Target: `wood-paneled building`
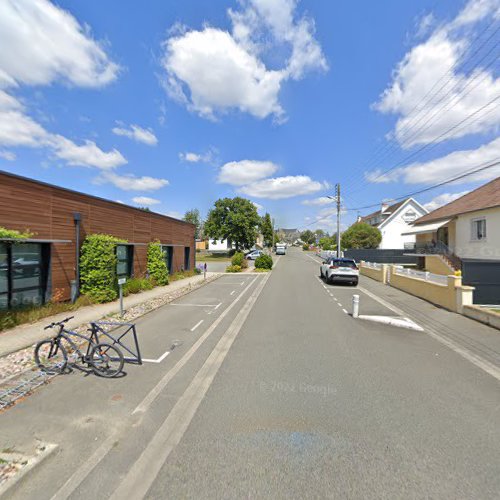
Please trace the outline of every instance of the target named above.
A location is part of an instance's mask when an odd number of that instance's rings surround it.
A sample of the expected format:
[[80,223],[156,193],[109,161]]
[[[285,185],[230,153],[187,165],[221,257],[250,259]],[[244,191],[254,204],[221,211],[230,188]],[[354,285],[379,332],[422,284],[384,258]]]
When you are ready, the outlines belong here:
[[164,247],[166,260],[170,273],[194,268],[195,250],[195,229],[192,224],[169,217],[41,182],[0,171],[0,227],[22,231],[29,230],[34,236],[21,243],[5,239],[0,240],[0,311],[18,306],[45,302],[49,300],[69,300],[77,278],[77,241],[80,246],[87,235],[97,233],[107,234],[127,240],[129,244],[116,248],[120,267],[118,273],[144,277],[147,271],[147,243],[158,239]]

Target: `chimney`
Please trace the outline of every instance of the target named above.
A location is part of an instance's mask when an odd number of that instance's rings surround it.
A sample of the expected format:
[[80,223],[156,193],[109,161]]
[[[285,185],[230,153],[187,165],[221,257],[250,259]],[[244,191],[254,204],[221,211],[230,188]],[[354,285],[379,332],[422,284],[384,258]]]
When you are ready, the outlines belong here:
[[384,202],[382,202],[381,207],[381,214],[385,213],[389,207],[388,203]]

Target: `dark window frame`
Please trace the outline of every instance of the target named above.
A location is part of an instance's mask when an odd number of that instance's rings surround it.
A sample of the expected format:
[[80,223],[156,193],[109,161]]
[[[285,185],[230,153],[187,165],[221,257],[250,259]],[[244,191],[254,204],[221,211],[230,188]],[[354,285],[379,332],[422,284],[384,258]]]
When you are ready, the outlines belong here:
[[164,251],[164,258],[167,268],[168,273],[172,275],[173,269],[173,268],[174,246],[170,245],[162,244],[161,247],[163,253]]
[[[117,244],[115,248],[115,254],[117,259],[116,268],[116,272],[117,278],[125,278],[129,279],[129,278],[133,277],[134,248],[133,245]],[[118,247],[124,247],[126,251],[126,258],[118,258]],[[119,264],[125,262],[127,269],[126,273],[118,273]]]

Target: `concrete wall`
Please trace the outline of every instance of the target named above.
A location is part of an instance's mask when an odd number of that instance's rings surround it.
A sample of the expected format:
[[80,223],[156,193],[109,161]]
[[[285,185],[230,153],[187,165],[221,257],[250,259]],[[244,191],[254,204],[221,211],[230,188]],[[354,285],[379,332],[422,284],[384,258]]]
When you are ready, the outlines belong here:
[[[456,232],[454,252],[461,258],[469,258],[491,260],[500,260],[500,207],[484,210],[458,216],[456,224]],[[486,238],[479,241],[471,240],[471,231],[472,219],[485,218],[486,222]]]
[[448,276],[448,286],[441,285],[421,279],[397,274],[395,266],[391,266],[390,277],[390,285],[411,294],[427,300],[432,303],[443,307],[452,311],[461,313],[465,305],[472,305],[472,297],[473,287],[462,286],[461,276]]
[[381,269],[376,269],[371,267],[367,267],[362,261],[360,264],[360,274],[366,276],[383,283],[386,283],[387,265],[382,265]]
[[472,305],[466,305],[463,309],[463,313],[464,315],[488,325],[498,329],[500,329],[500,314],[490,310],[480,307]]
[[449,275],[454,274],[455,270],[446,262],[444,260],[441,256],[437,255],[423,257],[425,258],[425,270],[434,274]]

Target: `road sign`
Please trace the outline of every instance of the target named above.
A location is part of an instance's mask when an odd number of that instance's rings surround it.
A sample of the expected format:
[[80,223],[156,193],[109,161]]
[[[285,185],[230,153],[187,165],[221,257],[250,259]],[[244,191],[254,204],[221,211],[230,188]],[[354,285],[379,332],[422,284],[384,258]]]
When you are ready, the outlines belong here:
[[118,285],[122,285],[126,284],[126,278],[122,278],[118,279]]

